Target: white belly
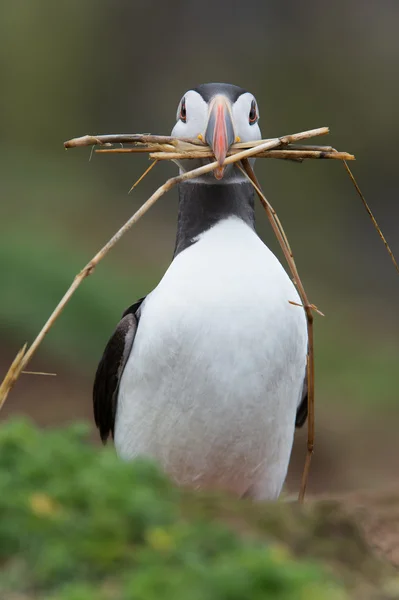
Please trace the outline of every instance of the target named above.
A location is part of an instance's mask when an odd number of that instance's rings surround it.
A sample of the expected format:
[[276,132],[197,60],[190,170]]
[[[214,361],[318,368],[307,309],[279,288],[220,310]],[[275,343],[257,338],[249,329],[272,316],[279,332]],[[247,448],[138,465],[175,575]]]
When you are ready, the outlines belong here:
[[251,486],[262,486],[261,496],[273,498],[278,496],[286,475],[293,439],[296,410],[300,401],[305,372],[307,344],[306,318],[302,309],[291,305],[289,301],[300,302],[296,289],[278,260],[250,228],[239,219],[232,217],[218,224],[200,236],[199,241],[178,255],[155,290],[145,299],[133,348],[121,380],[115,428],[115,444],[119,455],[128,459],[141,455],[153,457],[179,485],[223,488],[241,495]]

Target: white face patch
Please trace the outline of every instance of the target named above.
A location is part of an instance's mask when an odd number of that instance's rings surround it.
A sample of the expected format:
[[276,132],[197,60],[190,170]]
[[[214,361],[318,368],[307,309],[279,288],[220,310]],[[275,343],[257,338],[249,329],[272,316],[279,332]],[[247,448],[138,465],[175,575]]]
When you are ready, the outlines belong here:
[[247,92],[239,96],[237,100],[232,107],[233,120],[234,122],[235,134],[239,137],[241,142],[247,142],[261,139],[261,133],[257,120],[254,124],[250,124],[249,117],[251,110],[252,102],[255,101],[257,114],[259,120],[259,113],[256,101],[253,95]]
[[[189,90],[183,97],[179,104],[176,117],[177,118],[177,122],[170,135],[177,137],[182,137],[195,138],[200,134],[204,134],[206,128],[208,117],[208,105],[204,100],[201,95],[193,90]],[[186,120],[184,123],[180,118],[181,103],[184,97],[185,102]]]
[[[190,89],[183,97],[179,104],[176,117],[178,120],[171,133],[172,136],[179,137],[196,138],[200,135],[204,136],[208,119],[209,106],[198,92]],[[235,135],[239,137],[242,142],[251,141],[261,139],[261,134],[258,122],[250,125],[249,117],[251,111],[252,101],[256,101],[253,95],[247,92],[238,97],[237,101],[232,106],[232,112]],[[186,118],[185,122],[181,120],[180,116],[181,106],[183,98],[185,102],[185,112]],[[257,113],[259,118],[259,112],[256,104]]]

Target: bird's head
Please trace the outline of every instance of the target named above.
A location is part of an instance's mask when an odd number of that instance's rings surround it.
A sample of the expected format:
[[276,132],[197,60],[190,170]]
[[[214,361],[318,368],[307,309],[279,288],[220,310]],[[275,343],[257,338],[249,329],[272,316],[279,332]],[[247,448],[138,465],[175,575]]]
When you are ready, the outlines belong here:
[[[247,142],[261,139],[261,133],[259,127],[259,113],[256,99],[252,94],[241,88],[230,84],[214,83],[208,83],[199,86],[186,92],[180,101],[177,112],[177,121],[172,131],[172,137],[200,138],[211,147],[219,166],[214,172],[216,179],[237,177],[237,169],[232,165],[227,167],[222,165],[232,144],[236,142]],[[189,168],[194,168],[192,164]]]

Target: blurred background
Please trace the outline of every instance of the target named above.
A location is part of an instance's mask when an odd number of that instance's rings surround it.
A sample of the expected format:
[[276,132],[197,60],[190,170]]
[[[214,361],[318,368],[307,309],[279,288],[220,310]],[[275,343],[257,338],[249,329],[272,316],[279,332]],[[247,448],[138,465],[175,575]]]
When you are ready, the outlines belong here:
[[[186,90],[205,81],[225,81],[245,87],[257,96],[264,138],[329,125],[332,135],[320,141],[357,155],[353,170],[395,254],[399,256],[399,174],[396,144],[399,98],[399,3],[394,0],[367,3],[362,0],[253,2],[120,0],[14,1],[2,5],[0,23],[1,94],[0,321],[0,381],[22,343],[31,342],[79,270],[176,167],[161,163],[130,196],[128,190],[148,164],[146,156],[90,155],[90,148],[64,151],[63,141],[87,133],[136,132],[171,133],[179,100]],[[399,412],[398,391],[399,323],[397,314],[399,279],[340,162],[311,160],[302,164],[270,160],[257,162],[257,175],[286,228],[307,293],[326,316],[315,318],[316,352],[316,449],[310,483],[312,492],[338,492],[362,488],[378,488],[396,483],[399,449]],[[117,246],[78,291],[36,355],[29,368],[57,373],[57,378],[22,375],[0,414],[2,421],[16,413],[28,415],[44,427],[83,418],[92,422],[91,389],[95,369],[104,347],[123,310],[154,287],[169,264],[173,252],[177,203],[174,191],[161,200]],[[298,433],[287,487],[296,490],[305,454],[305,432]],[[264,213],[258,210],[258,228],[262,238],[280,255]]]

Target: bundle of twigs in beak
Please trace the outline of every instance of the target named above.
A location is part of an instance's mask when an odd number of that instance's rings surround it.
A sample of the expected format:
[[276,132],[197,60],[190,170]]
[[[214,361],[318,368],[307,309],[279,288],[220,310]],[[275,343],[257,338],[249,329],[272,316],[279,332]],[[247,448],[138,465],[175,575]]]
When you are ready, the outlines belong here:
[[[104,135],[92,136],[88,135],[70,140],[64,143],[65,148],[99,145],[107,147],[96,149],[96,153],[128,153],[143,152],[149,153],[150,158],[158,160],[176,160],[214,158],[212,150],[201,139],[181,138],[141,134],[122,134],[118,135]],[[235,160],[225,161],[225,165],[247,157],[288,159],[301,162],[305,159],[325,159],[354,160],[354,156],[345,152],[339,152],[330,146],[310,145],[298,145],[297,142],[314,137],[328,134],[330,130],[326,127],[320,128],[281,137],[233,144],[227,154],[228,158],[235,156]],[[112,148],[114,144],[128,145],[131,147],[122,147]]]
[[[70,140],[64,143],[65,149],[84,146],[100,146],[95,152],[102,153],[130,153],[145,152],[154,161],[136,183],[137,184],[159,160],[179,161],[194,159],[210,159],[193,170],[186,170],[165,182],[114,235],[83,269],[76,277],[32,344],[21,349],[14,360],[0,387],[0,408],[4,403],[9,392],[44,338],[76,290],[87,276],[91,275],[97,265],[118,241],[126,231],[132,227],[162,195],[180,182],[200,176],[221,168],[210,148],[200,139],[188,139],[165,136],[137,134],[84,136]],[[313,311],[320,313],[316,307],[309,302],[300,278],[288,240],[275,211],[263,193],[248,160],[250,158],[270,158],[300,161],[307,159],[331,159],[342,160],[398,271],[399,269],[391,251],[356,183],[346,161],[354,160],[354,156],[345,152],[339,152],[330,146],[302,145],[297,143],[313,137],[328,134],[329,128],[324,127],[271,139],[247,143],[237,143],[232,145],[224,161],[223,167],[235,162],[254,187],[264,207],[291,271],[293,279],[302,301],[301,308],[307,313],[309,345],[308,356],[308,439],[306,460],[299,497],[302,502],[305,493],[314,441],[314,363],[313,340]]]

